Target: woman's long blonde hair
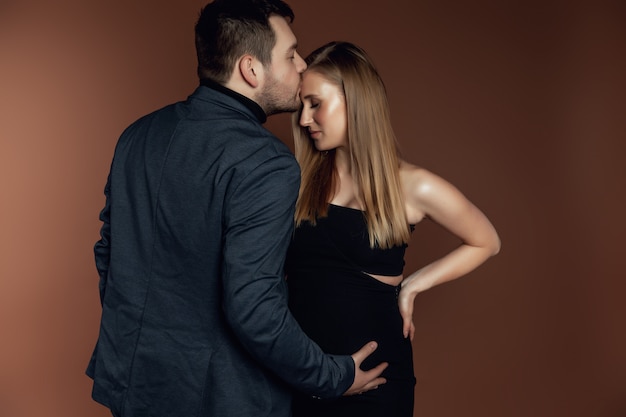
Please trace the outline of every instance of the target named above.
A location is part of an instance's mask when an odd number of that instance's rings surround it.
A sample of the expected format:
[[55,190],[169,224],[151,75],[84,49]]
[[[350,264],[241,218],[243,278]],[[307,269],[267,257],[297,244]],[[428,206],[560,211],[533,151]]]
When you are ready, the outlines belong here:
[[[314,71],[337,85],[344,94],[346,106],[348,138],[350,153],[351,174],[356,187],[358,199],[362,202],[367,223],[371,247],[388,248],[408,242],[410,235],[404,205],[404,200],[399,177],[399,162],[397,142],[391,124],[385,87],[377,71],[364,50],[348,42],[332,42],[317,49],[306,58],[309,71]],[[328,205],[335,193],[337,184],[337,174],[334,167],[335,150],[321,152],[316,149],[306,130],[299,125],[301,110],[292,117],[295,154],[301,167],[302,179],[295,215],[296,226],[305,221],[315,224],[317,218],[327,216]]]

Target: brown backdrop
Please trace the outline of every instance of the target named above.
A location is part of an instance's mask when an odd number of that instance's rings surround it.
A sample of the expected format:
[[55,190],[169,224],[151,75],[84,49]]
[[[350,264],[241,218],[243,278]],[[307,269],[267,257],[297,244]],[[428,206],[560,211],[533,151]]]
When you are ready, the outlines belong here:
[[[297,16],[294,26],[304,55],[330,39],[350,40],[364,47],[375,60],[387,84],[395,127],[406,159],[424,166],[452,181],[486,212],[502,235],[503,252],[464,279],[438,287],[418,297],[415,314],[416,416],[615,417],[626,415],[625,279],[625,138],[626,11],[624,2],[496,1],[390,0],[384,7],[371,0],[291,0]],[[115,142],[122,129],[140,115],[188,95],[196,85],[192,29],[201,0],[88,2],[82,1],[2,0],[0,8],[0,413],[4,417],[59,417],[108,416],[107,410],[90,400],[90,381],[83,373],[97,333],[99,305],[92,247],[98,236],[102,192]],[[409,249],[407,267],[411,271],[457,244],[436,225],[420,224]],[[276,116],[267,125],[289,144],[288,117]]]

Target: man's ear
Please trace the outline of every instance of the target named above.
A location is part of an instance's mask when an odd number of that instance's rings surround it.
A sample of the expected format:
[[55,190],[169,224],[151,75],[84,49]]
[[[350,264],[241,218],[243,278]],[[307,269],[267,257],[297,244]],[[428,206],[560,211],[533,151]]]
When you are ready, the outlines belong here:
[[252,88],[257,88],[261,81],[262,73],[262,66],[260,62],[250,54],[243,56],[239,61],[239,70],[242,77]]

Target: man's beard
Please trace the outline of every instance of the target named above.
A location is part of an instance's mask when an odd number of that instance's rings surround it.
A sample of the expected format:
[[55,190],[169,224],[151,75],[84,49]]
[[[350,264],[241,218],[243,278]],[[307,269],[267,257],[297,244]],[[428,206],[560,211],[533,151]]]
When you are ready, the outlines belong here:
[[301,103],[298,90],[294,91],[289,91],[288,87],[280,83],[273,77],[269,78],[264,88],[259,94],[256,101],[263,109],[268,116],[275,114],[289,112],[293,112],[299,109],[301,105]]

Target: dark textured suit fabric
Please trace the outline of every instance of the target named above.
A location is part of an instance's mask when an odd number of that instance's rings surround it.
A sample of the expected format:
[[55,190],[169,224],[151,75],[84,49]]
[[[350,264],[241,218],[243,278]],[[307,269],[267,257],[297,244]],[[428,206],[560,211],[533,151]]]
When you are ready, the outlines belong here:
[[95,248],[96,264],[100,277],[102,316],[99,338],[86,374],[94,378],[93,399],[109,407],[116,416],[184,417],[203,416],[289,416],[291,386],[310,395],[325,398],[338,396],[352,384],[354,365],[350,356],[327,356],[304,335],[288,310],[286,284],[283,278],[283,260],[293,227],[293,210],[299,184],[299,168],[288,148],[261,125],[265,121],[256,105],[235,93],[201,86],[186,100],[166,107],[138,120],[123,133],[116,148],[105,192],[106,204],[101,214],[101,238]]

